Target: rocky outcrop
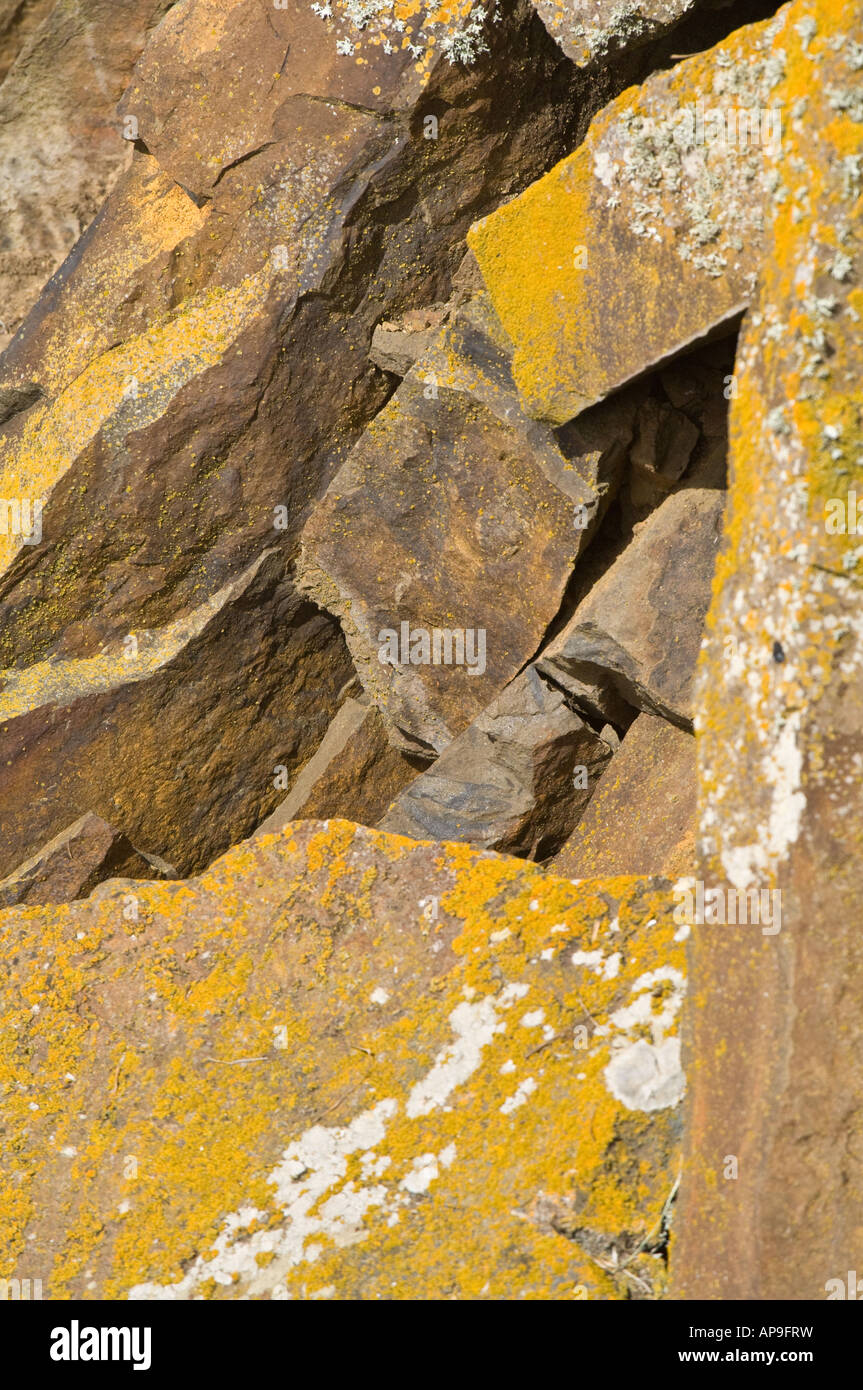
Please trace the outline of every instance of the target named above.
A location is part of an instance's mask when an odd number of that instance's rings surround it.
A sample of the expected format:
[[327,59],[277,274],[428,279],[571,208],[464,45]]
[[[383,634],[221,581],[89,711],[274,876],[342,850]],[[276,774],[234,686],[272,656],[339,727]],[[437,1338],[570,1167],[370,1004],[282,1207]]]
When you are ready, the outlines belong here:
[[110,878],[150,879],[176,877],[176,869],[157,857],[140,854],[126,837],[97,816],[90,814],[82,817],[47,844],[33,857],[0,882],[0,909],[23,903],[27,906],[67,902],[87,897],[98,884]]
[[239,845],[201,879],[183,884],[105,884],[86,905],[4,913],[4,941],[15,960],[3,1000],[8,1154],[0,1175],[4,1269],[41,1280],[48,1298],[614,1298],[655,1296],[664,1286],[667,1203],[677,1175],[681,1086],[675,1019],[681,998],[681,960],[663,882],[631,879],[580,890],[523,862],[451,846],[419,845],[338,822],[309,823]]
[[531,665],[460,735],[453,740],[429,770],[415,780],[403,791],[381,822],[381,828],[416,838],[461,841],[530,858],[545,859],[559,848],[589,800],[612,750],[567,704],[561,691],[547,683]]

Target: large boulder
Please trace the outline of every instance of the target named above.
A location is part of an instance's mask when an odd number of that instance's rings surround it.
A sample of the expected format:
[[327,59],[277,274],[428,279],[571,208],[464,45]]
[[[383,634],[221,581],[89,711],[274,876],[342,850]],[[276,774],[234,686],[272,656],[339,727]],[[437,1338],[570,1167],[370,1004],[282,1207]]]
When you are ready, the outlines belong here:
[[666,883],[632,878],[574,886],[523,862],[451,845],[420,845],[339,822],[301,823],[239,845],[199,880],[161,884],[105,883],[86,904],[4,912],[2,932],[9,963],[2,985],[5,1156],[0,1175],[0,1245],[3,1276],[41,1278],[44,1298],[175,1299],[204,1298],[616,1298],[656,1296],[664,1286],[668,1219],[677,1177],[681,1078],[675,1025],[684,979]]

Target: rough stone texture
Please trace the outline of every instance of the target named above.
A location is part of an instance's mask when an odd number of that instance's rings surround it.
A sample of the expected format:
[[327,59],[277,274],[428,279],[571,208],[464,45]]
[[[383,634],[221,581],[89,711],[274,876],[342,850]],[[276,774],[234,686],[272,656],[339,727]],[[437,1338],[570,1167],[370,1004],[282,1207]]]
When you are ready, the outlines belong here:
[[644,43],[673,27],[685,14],[696,6],[699,0],[622,0],[557,0],[534,0],[535,6],[546,27],[568,56],[579,66],[587,66],[621,49]]
[[[632,408],[625,405],[605,419],[605,438],[577,439],[582,454],[567,450],[553,433],[521,412],[509,369],[509,346],[483,295],[459,309],[356,446],[305,529],[299,572],[300,587],[339,617],[364,688],[385,713],[405,749],[441,751],[527,663],[558,610],[573,566],[601,515],[608,475],[619,473],[632,430]],[[413,629],[484,632],[485,662],[408,664],[388,664],[381,633],[400,632],[403,621]]]
[[124,127],[115,110],[150,29],[159,22],[172,0],[77,0],[71,3],[4,5],[0,8],[0,349],[5,347],[36,299],[45,281],[57,269],[87,225],[130,157],[130,144],[123,140]]
[[185,874],[215,858],[230,826],[249,834],[280,798],[273,785],[276,766],[301,767],[315,750],[338,706],[341,690],[354,673],[337,625],[297,595],[284,573],[284,560],[273,550],[189,614],[154,632],[139,629],[133,634],[137,647],[115,641],[94,657],[43,661],[22,669],[5,671],[0,700],[0,763],[3,787],[0,871],[8,873],[44,834],[57,834],[70,818],[91,809],[122,829],[140,849],[167,856]]
[[[744,326],[738,357],[739,392],[731,404],[731,482],[728,549],[720,563],[701,670],[698,721],[700,784],[700,877],[709,888],[781,892],[781,930],[766,936],[761,925],[695,926],[692,937],[693,1003],[689,1027],[690,1106],[688,1152],[674,1262],[679,1297],[821,1300],[859,1264],[862,1235],[863,1070],[860,1045],[863,987],[860,862],[863,843],[863,631],[860,620],[861,536],[829,530],[830,502],[861,488],[863,249],[861,242],[861,30],[859,6],[818,1],[782,10],[774,43],[785,55],[786,76],[773,95],[792,114],[775,168],[778,184],[759,296]],[[727,1155],[737,1158],[738,1178],[728,1179]],[[779,196],[780,184],[790,177],[792,194]]]
[[721,533],[724,492],[689,487],[673,494],[636,531],[635,538],[579,605],[570,621],[543,653],[538,668],[572,692],[587,707],[616,723],[607,691],[641,709],[657,712],[690,729],[693,712],[693,682]]
[[411,310],[398,321],[381,323],[375,328],[369,354],[372,361],[382,369],[404,378],[410,369],[432,346],[439,328],[446,318],[448,305],[440,306],[431,306],[426,310]]
[[[378,51],[364,66],[337,52],[333,31],[306,8],[192,0],[173,8],[151,38],[121,110],[137,120],[142,147],[1,362],[0,385],[8,416],[0,434],[0,499],[45,500],[41,541],[0,533],[0,665],[4,686],[0,804],[27,810],[0,839],[0,873],[90,808],[188,873],[252,830],[277,802],[272,769],[300,770],[337,710],[334,696],[351,674],[335,626],[313,613],[261,556],[276,546],[287,566],[309,508],[390,388],[367,356],[374,325],[410,305],[445,298],[472,218],[526,182],[573,140],[590,113],[586,92],[525,2],[489,30],[489,56],[470,70],[438,58],[419,73],[409,50]],[[115,692],[70,704],[84,666],[118,658],[135,632],[172,657],[132,686],[121,677],[99,676]],[[233,585],[242,589],[222,636],[218,618],[186,647],[175,639],[223,604]],[[441,115],[438,141],[423,139],[420,117],[428,104]],[[510,102],[491,100],[501,80],[513,88]]]
[[110,878],[146,879],[176,876],[176,869],[154,856],[146,857],[138,852],[128,839],[99,817],[88,813],[47,844],[33,857],[0,882],[0,909],[21,904],[28,905],[62,903],[85,897],[100,883]]
[[44,1298],[609,1298],[654,1296],[664,1286],[664,1218],[677,1174],[681,1083],[674,1026],[682,988],[682,948],[674,943],[667,883],[629,878],[575,887],[523,862],[452,846],[427,846],[334,822],[306,823],[241,844],[195,882],[136,885],[137,915],[129,913],[129,883],[103,885],[86,904],[4,913],[3,933],[15,962],[4,979],[2,1058],[8,1149],[0,1174],[0,1268],[6,1276],[42,1278]]
[[631,872],[674,879],[694,871],[697,788],[694,738],[663,719],[643,712],[636,718],[602,776],[585,811],[565,844],[547,866],[551,872],[574,879]]
[[[767,142],[782,131],[777,95],[783,64],[774,37],[779,19],[741,28],[723,43],[624,93],[595,119],[586,140],[549,174],[473,228],[470,240],[496,309],[515,346],[514,375],[530,413],[561,423],[620,385],[714,331],[726,330],[751,300],[763,249],[764,206],[770,204],[763,145],[749,142],[749,114],[741,144],[738,111],[764,111]],[[695,103],[719,113],[730,141],[715,141],[719,117],[700,127]]]
[[547,684],[531,665],[463,733],[453,740],[430,769],[405,788],[381,823],[383,829],[421,839],[453,840],[532,858],[546,858],[560,846],[589,799],[610,755],[610,748],[568,707],[560,690]]
[[405,785],[417,776],[423,765],[406,758],[389,744],[384,722],[377,708],[347,697],[312,758],[305,766],[285,799],[258,829],[258,833],[273,833],[292,821],[302,819],[328,819],[336,816],[369,826],[375,825]]

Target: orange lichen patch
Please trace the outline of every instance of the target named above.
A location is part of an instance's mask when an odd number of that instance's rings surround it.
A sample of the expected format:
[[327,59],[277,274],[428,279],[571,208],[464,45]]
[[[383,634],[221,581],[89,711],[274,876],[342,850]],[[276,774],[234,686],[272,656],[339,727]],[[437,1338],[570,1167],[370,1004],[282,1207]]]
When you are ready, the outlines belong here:
[[528,409],[539,417],[562,423],[633,376],[733,318],[752,297],[762,245],[764,209],[777,190],[770,177],[783,136],[783,58],[791,25],[807,11],[802,0],[772,20],[743,28],[715,48],[626,91],[595,118],[584,144],[523,194],[474,226],[469,237],[499,316],[515,345],[514,373]]
[[300,824],[236,847],[201,878],[184,884],[109,883],[85,904],[4,914],[4,937],[14,952],[0,1036],[0,1073],[12,1163],[3,1167],[2,1272],[42,1277],[51,1297],[561,1297],[655,1296],[664,1285],[662,1212],[677,1172],[677,1084],[651,1109],[615,1098],[634,1078],[612,1075],[630,1048],[672,1045],[683,961],[664,884],[624,878],[575,886],[524,863],[451,845],[421,844],[334,822]]

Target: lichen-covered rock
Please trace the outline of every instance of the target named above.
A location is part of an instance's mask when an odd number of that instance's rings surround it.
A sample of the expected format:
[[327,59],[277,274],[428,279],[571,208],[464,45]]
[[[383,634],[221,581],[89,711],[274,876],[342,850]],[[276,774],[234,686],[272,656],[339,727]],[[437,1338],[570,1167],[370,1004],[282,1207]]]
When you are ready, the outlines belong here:
[[631,872],[675,879],[694,870],[697,797],[695,741],[692,735],[653,715],[644,712],[636,718],[612,758],[570,837],[547,866],[554,873],[574,879]]
[[35,301],[46,280],[61,264],[129,160],[132,147],[115,109],[150,29],[159,22],[172,0],[77,0],[76,4],[26,2],[0,5],[0,221],[3,229],[0,257],[0,349],[4,348]]
[[674,27],[686,13],[694,8],[699,0],[534,0],[536,8],[546,27],[568,56],[581,67],[598,62],[621,49],[635,47]]
[[863,393],[861,174],[863,43],[859,5],[815,0],[780,11],[775,43],[784,53],[785,74],[773,94],[790,116],[773,177],[788,188],[771,226],[758,297],[743,326],[736,370],[739,388],[731,404],[731,476],[727,551],[720,560],[699,679],[700,878],[724,912],[730,891],[747,894],[744,925],[695,925],[692,938],[693,1002],[688,1032],[692,1088],[682,1215],[674,1252],[679,1295],[701,1299],[822,1299],[859,1264],[863,1202],[860,1156],[863,1139],[861,852],[863,841],[863,632],[860,607],[861,539],[848,523],[850,498],[863,492]]
[[546,859],[559,848],[591,797],[612,751],[567,704],[562,692],[543,679],[531,665],[461,734],[453,740],[434,764],[403,791],[380,824],[382,829],[416,838],[459,841],[528,858]]
[[110,878],[146,879],[176,876],[176,869],[154,856],[146,856],[137,851],[127,838],[97,816],[89,813],[67,828],[0,882],[0,908],[23,904],[27,906],[66,902],[85,897],[100,883]]
[[666,883],[628,878],[575,886],[520,861],[453,846],[423,845],[336,823],[304,823],[239,845],[200,879],[182,884],[104,884],[86,904],[5,912],[2,931],[11,964],[4,980],[0,1061],[7,1143],[0,1178],[0,1276],[40,1278],[49,1298],[602,1298],[655,1296],[663,1287],[666,1228],[676,1176],[681,1089],[675,1022],[684,977]]
[[788,193],[770,154],[781,146],[785,115],[779,98],[786,26],[808,14],[808,0],[800,0],[777,19],[740,29],[716,47],[629,89],[596,116],[586,140],[565,160],[523,194],[477,224],[469,237],[496,309],[515,346],[514,375],[530,414],[561,423],[619,386],[713,332],[727,331],[751,300],[764,247],[763,229]]
[[[509,345],[483,295],[456,312],[358,443],[306,527],[299,570],[300,588],[339,617],[364,688],[385,713],[404,749],[440,752],[512,680],[534,653],[560,605],[572,568],[596,526],[612,476],[618,476],[632,431],[632,406],[612,413],[600,448],[592,439],[583,453],[567,452],[553,432],[527,418],[520,408],[509,369]],[[422,633],[433,643],[435,632],[458,632],[473,644],[467,657],[436,658],[421,646]]]
[[690,729],[693,711],[693,682],[720,539],[725,493],[715,489],[685,488],[673,494],[639,527],[631,543],[582,600],[569,622],[543,652],[537,667],[566,688],[591,712],[615,722],[615,697],[643,710],[652,710]]
[[306,763],[286,797],[258,829],[258,833],[273,833],[294,820],[348,818],[360,824],[374,826],[404,787],[423,770],[424,764],[407,758],[390,745],[384,721],[375,706],[348,697],[344,701],[311,759]]

